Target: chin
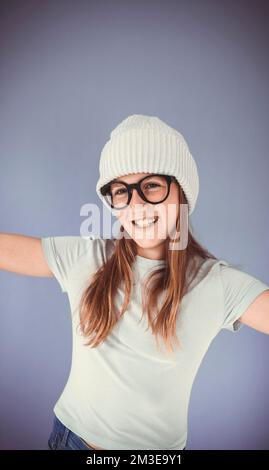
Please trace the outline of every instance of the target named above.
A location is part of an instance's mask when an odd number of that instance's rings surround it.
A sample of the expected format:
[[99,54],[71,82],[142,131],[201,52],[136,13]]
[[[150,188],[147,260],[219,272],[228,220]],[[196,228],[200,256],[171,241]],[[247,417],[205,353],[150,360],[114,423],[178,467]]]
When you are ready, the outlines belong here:
[[134,229],[133,225],[126,224],[124,227],[126,232],[127,232],[129,237],[133,239],[141,248],[153,248],[163,243],[166,239],[168,235],[165,231],[164,231],[162,226],[156,226],[154,233],[148,234],[148,236],[145,234],[143,237],[143,233],[136,229]]
[[133,238],[133,239],[136,243],[136,244],[142,248],[153,248],[159,245],[160,241],[152,240],[144,240]]
[[137,245],[141,248],[148,249],[153,249],[158,247],[164,243],[164,240],[156,239],[152,240],[148,239],[139,239],[133,238],[133,239]]

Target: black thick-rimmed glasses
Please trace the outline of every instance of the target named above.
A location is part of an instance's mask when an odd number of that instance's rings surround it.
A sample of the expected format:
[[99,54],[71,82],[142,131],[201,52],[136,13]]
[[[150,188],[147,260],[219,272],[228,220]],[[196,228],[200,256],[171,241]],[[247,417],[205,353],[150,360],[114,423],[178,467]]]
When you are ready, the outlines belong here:
[[117,180],[112,180],[101,188],[100,191],[110,206],[114,209],[118,210],[127,207],[131,201],[133,189],[136,189],[141,198],[146,202],[153,204],[158,204],[165,201],[169,194],[171,182],[176,180],[175,176],[162,174],[152,174],[144,177],[135,183],[129,184],[123,181]]

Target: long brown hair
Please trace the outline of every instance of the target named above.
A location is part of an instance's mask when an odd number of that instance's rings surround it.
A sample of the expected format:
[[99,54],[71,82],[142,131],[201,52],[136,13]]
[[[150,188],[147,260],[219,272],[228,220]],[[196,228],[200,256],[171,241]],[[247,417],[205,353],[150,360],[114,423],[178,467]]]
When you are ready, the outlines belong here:
[[[135,241],[131,238],[123,236],[115,239],[113,253],[95,273],[91,279],[90,283],[82,294],[79,307],[80,322],[79,326],[83,334],[89,341],[84,345],[95,347],[105,340],[121,316],[127,309],[131,296],[133,281],[132,263],[136,260],[137,248]],[[197,264],[193,263],[194,259],[205,260],[209,258],[218,259],[195,239],[190,222],[188,222],[188,241],[186,249],[168,249],[169,243],[174,240],[167,236],[165,243],[165,253],[164,258],[167,263],[150,273],[146,280],[142,297],[142,315],[147,314],[149,325],[158,343],[158,334],[162,337],[168,350],[173,351],[171,339],[175,338],[178,345],[179,343],[176,334],[176,323],[182,298],[187,290],[188,286],[197,273]],[[122,282],[124,286],[124,301],[119,313],[114,302],[117,290]],[[185,195],[179,183],[179,204],[188,204]],[[157,307],[158,298],[161,293],[165,297],[155,319],[153,313]],[[176,224],[177,234],[179,229],[179,215]],[[187,268],[189,272],[188,281],[186,276]]]

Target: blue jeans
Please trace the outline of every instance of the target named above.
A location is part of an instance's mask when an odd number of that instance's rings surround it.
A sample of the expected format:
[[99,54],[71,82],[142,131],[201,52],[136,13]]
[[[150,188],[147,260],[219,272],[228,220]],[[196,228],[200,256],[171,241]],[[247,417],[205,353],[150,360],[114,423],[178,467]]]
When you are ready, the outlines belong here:
[[78,435],[73,432],[68,428],[58,419],[56,415],[54,415],[53,426],[51,433],[48,440],[48,450],[95,450],[86,444]]
[[[73,432],[68,428],[58,419],[56,415],[54,415],[53,428],[49,437],[48,442],[48,450],[95,450],[94,448],[87,445],[78,435]],[[185,447],[183,450],[187,449]]]

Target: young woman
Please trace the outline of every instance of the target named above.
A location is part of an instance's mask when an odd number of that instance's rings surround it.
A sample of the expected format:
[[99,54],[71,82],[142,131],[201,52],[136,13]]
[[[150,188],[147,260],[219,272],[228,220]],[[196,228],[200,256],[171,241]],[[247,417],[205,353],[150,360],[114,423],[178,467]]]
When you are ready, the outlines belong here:
[[54,422],[48,443],[50,449],[184,449],[187,441],[187,414],[192,385],[199,366],[211,342],[222,328],[236,332],[244,324],[269,335],[269,285],[221,259],[217,258],[198,243],[188,221],[188,216],[193,212],[198,195],[199,181],[196,164],[182,135],[155,116],[132,115],[120,123],[112,132],[102,152],[100,162],[100,177],[96,186],[98,196],[117,218],[120,225],[118,236],[107,238],[100,237],[63,236],[36,238],[12,234],[0,234],[0,268],[34,276],[55,276],[63,292],[68,294],[72,316],[73,346],[71,370],[67,383],[54,408]]

